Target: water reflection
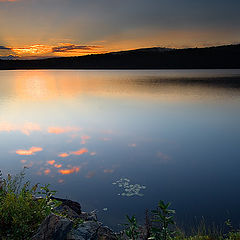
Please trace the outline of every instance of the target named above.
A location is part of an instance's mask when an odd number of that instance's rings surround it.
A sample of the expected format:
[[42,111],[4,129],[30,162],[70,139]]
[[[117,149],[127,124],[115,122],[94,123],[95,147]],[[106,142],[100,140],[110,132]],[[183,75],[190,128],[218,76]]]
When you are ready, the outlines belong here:
[[69,154],[67,153],[60,153],[62,154],[58,154],[58,156],[64,158],[69,156]]
[[19,131],[23,133],[23,134],[30,135],[31,133],[32,132],[37,131],[41,131],[39,124],[36,124],[29,122],[24,123],[21,127],[21,125],[14,124],[7,122],[0,122],[0,133],[1,131],[4,132]]
[[86,144],[86,140],[88,140],[92,137],[88,136],[81,136],[82,142],[81,140],[81,144]]
[[49,127],[48,129],[48,133],[59,134],[67,133],[71,132],[74,132],[81,131],[81,128],[76,127],[72,127],[66,126],[68,127]]
[[83,148],[76,151],[73,151],[68,154],[72,155],[81,155],[88,152],[89,151],[85,148]]
[[131,71],[130,75],[128,71],[50,71],[35,71],[14,71],[1,73],[1,80],[8,79],[8,88],[3,88],[3,95],[5,92],[8,98],[38,101],[52,101],[56,99],[66,98],[71,99],[86,94],[98,96],[104,96],[113,97],[122,96],[134,98],[155,98],[156,96],[159,98],[167,98],[172,101],[183,99],[187,97],[196,97],[201,95],[213,97],[207,93],[214,91],[215,98],[223,88],[225,92],[228,88],[232,93],[232,89],[240,89],[239,73],[238,70],[208,70],[196,71],[192,70],[154,71],[142,71],[139,75],[139,71]]
[[16,154],[21,155],[27,155],[25,156],[29,155],[33,155],[37,152],[39,152],[43,150],[41,147],[32,147],[28,150],[26,150],[20,149],[16,150]]
[[80,167],[77,167],[75,166],[70,169],[62,169],[58,170],[58,172],[64,175],[69,174],[76,173],[80,171]]
[[[239,150],[240,134],[239,124],[240,112],[240,70],[212,70],[182,71],[173,71],[0,71],[0,149],[1,153],[0,166],[4,172],[19,171],[24,165],[29,168],[29,176],[33,182],[51,183],[52,188],[59,191],[59,195],[80,201],[85,210],[109,208],[108,215],[104,217],[105,223],[111,225],[124,221],[125,214],[143,217],[145,208],[153,209],[160,199],[172,201],[181,221],[203,215],[210,220],[225,221],[226,211],[231,212],[231,219],[236,222],[240,213],[238,200],[240,193],[236,188],[236,183],[240,181],[238,170],[240,166],[239,160],[240,156]],[[112,183],[122,180],[116,184],[122,184],[121,192]],[[132,183],[126,184],[130,178]],[[234,196],[230,200],[228,196]]]

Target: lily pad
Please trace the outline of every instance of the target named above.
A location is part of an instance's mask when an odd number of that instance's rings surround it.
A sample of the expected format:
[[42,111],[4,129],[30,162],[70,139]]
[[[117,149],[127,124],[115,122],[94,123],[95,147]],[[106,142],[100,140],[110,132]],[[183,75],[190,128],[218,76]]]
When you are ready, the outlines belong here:
[[120,196],[124,196],[128,197],[133,196],[144,196],[144,194],[140,193],[141,190],[145,190],[146,188],[146,186],[145,185],[135,184],[130,184],[130,179],[126,178],[122,178],[118,180],[117,181],[112,183],[114,185],[118,185],[118,187],[123,189],[123,192],[118,194]]

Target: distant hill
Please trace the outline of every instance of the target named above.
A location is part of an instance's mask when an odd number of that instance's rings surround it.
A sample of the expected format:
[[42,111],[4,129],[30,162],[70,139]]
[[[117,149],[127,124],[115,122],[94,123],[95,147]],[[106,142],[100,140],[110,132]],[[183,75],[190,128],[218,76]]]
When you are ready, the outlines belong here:
[[148,48],[102,54],[98,54],[75,57],[69,57],[53,58],[34,60],[0,60],[0,69],[76,69],[205,69],[224,68],[222,69],[231,68],[240,68],[240,44],[235,45],[228,45],[212,47],[200,48],[175,49],[165,48]]

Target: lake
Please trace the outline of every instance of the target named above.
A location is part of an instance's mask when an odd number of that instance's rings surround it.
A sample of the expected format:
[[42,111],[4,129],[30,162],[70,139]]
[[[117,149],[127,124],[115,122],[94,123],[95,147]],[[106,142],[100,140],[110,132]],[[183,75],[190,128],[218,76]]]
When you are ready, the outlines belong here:
[[184,70],[122,71],[46,70],[0,71],[0,168],[5,175],[9,172],[16,175],[24,166],[28,167],[26,173],[31,182],[50,183],[51,188],[58,191],[57,196],[79,201],[83,210],[89,211],[97,209],[99,218],[116,230],[119,223],[125,223],[125,214],[136,215],[139,220],[144,218],[146,209],[154,209],[159,200],[170,201],[176,212],[176,219],[181,226],[198,221],[204,217],[205,221],[221,224],[230,217],[234,224],[240,224],[240,191],[239,187],[240,177],[240,70]]

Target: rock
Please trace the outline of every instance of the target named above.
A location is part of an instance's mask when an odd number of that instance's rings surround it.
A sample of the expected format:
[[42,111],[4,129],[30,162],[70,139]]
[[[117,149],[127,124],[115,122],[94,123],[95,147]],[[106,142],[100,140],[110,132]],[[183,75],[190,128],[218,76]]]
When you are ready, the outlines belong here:
[[[31,239],[32,240],[79,240],[118,240],[117,236],[110,228],[101,225],[103,224],[97,221],[96,210],[89,213],[81,211],[81,207],[79,203],[70,200],[51,197],[54,199],[61,202],[61,205],[55,208],[57,212],[67,217],[66,219],[62,217],[54,214],[49,215],[43,222],[39,228],[37,232]],[[74,224],[78,224],[76,228]],[[84,223],[78,223],[82,221]]]
[[78,214],[73,210],[69,206],[61,204],[61,205],[54,209],[57,211],[57,212],[71,219],[72,220],[78,218],[80,218],[81,215]]
[[58,201],[62,202],[61,206],[67,206],[73,210],[73,211],[79,215],[81,214],[81,205],[77,202],[66,199],[64,199],[52,197],[51,199],[54,199]]
[[76,229],[72,229],[69,234],[68,234],[66,239],[69,240],[95,240],[99,239],[97,237],[98,230],[100,227],[101,226],[99,222],[93,221],[88,221],[79,225]]
[[97,221],[97,218],[96,211],[93,211],[89,213],[85,212],[82,212],[79,216],[79,218],[85,221]]
[[109,227],[105,226],[101,227],[98,230],[97,235],[97,239],[100,240],[116,240],[118,239],[116,235]]
[[32,240],[62,240],[66,239],[67,234],[71,229],[73,224],[72,223],[69,219],[63,218],[54,214],[50,214],[49,216],[45,218],[45,219],[40,226],[37,232],[31,239]]

